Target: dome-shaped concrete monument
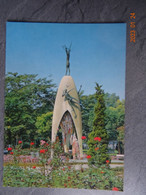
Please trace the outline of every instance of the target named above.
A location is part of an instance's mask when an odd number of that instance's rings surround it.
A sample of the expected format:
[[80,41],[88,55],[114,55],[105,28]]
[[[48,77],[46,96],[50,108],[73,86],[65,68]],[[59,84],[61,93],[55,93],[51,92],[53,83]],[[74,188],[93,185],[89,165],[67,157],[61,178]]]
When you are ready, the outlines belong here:
[[[52,129],[52,142],[55,142],[58,128],[61,126],[62,130],[65,131],[65,129],[63,129],[61,124],[63,119],[64,115],[68,113],[69,119],[63,122],[68,124],[67,128],[67,134],[69,135],[65,135],[67,140],[64,141],[64,144],[65,152],[68,152],[68,146],[67,139],[69,142],[69,140],[68,136],[72,136],[70,135],[73,134],[73,125],[77,135],[79,146],[80,156],[82,156],[82,138],[81,140],[82,134],[82,126],[81,113],[78,95],[75,84],[71,76],[64,76],[61,81],[60,83],[56,97],[53,114]],[[65,134],[66,134],[66,132],[62,132]]]
[[[77,150],[74,152],[79,153],[80,157],[82,157],[82,138],[81,140],[82,134],[82,127],[81,112],[80,103],[78,95],[75,84],[72,77],[69,75],[67,75],[67,71],[70,67],[69,58],[69,54],[70,50],[67,50],[67,48],[65,48],[66,50],[67,58],[66,74],[62,79],[59,86],[56,97],[53,114],[52,127],[52,142],[55,142],[58,129],[60,127],[62,131],[63,139],[64,151],[68,153],[69,151],[69,144],[73,145],[72,146],[72,150],[74,150],[73,147],[78,144],[78,152]],[[69,73],[70,75],[70,70]]]

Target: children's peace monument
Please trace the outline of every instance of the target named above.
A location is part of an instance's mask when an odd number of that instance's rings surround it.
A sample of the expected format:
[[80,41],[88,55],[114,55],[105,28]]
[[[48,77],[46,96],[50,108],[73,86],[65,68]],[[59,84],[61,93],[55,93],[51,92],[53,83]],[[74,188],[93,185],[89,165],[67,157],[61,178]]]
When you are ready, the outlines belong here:
[[63,142],[64,152],[68,153],[69,151],[69,145],[72,145],[72,150],[73,158],[75,159],[77,155],[78,158],[82,158],[83,153],[82,152],[82,126],[81,111],[79,98],[77,90],[73,79],[70,75],[70,60],[69,62],[70,57],[70,53],[71,49],[64,46],[66,53],[67,58],[66,63],[66,73],[64,77],[62,79],[58,88],[54,107],[52,125],[52,143],[55,142],[58,131],[60,127],[62,131]]

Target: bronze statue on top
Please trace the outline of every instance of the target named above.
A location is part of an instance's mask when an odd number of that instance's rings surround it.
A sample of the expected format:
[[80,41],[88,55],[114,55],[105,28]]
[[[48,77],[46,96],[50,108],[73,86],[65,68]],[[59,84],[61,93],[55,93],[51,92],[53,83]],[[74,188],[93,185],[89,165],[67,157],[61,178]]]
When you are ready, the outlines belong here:
[[63,47],[66,52],[67,57],[66,62],[66,74],[64,75],[67,75],[68,71],[70,76],[70,62],[69,61],[70,57],[71,45],[70,46],[68,49],[66,46],[63,46]]

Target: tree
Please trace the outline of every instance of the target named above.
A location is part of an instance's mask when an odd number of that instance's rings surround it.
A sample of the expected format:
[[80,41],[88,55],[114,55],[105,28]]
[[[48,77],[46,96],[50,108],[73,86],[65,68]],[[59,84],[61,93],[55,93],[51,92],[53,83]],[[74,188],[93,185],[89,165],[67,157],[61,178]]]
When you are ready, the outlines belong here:
[[99,165],[105,164],[107,162],[105,161],[109,159],[108,153],[107,155],[108,150],[107,145],[108,147],[108,137],[107,132],[105,128],[105,110],[106,110],[104,98],[104,91],[100,88],[103,86],[100,86],[97,82],[95,87],[96,91],[96,96],[97,102],[95,106],[94,113],[93,129],[91,133],[89,134],[88,139],[89,137],[88,144],[89,148],[88,153],[88,155],[92,157],[88,160],[90,164]]
[[[105,121],[105,127],[109,136],[109,140],[116,140],[117,138],[118,133],[116,129],[117,129],[117,127],[124,125],[125,110],[124,105],[124,100],[120,101],[119,96],[118,96],[114,93],[110,94],[105,92],[104,97],[106,109],[105,112],[106,112]],[[97,102],[97,100],[95,96],[95,94],[89,95],[83,95],[83,90],[82,93],[80,96],[81,107],[82,113],[82,119],[83,133],[86,137],[92,131],[93,127],[94,112],[94,108]]]
[[94,111],[94,107],[96,103],[96,101],[95,94],[91,95],[82,95],[80,98],[81,103],[82,107],[81,105],[82,117],[82,125],[83,133],[85,136],[89,136],[88,135],[92,130],[93,125]]
[[116,93],[108,94],[110,93],[105,93],[104,98],[106,107],[116,107],[116,102],[119,98],[120,97],[115,94]]
[[120,101],[118,97],[116,100],[115,98],[116,102],[112,101],[114,103],[109,105],[111,106],[107,106],[106,111],[106,124],[105,129],[106,127],[109,136],[109,140],[117,140],[118,133],[117,128],[124,125],[125,111],[125,102],[124,100]]
[[37,128],[37,131],[39,138],[44,140],[49,137],[51,140],[51,134],[52,124],[52,120],[53,112],[48,112],[44,114],[43,114],[40,116],[38,116],[35,124]]
[[124,126],[120,126],[122,127],[117,128],[118,134],[118,139],[117,137],[118,142],[118,146],[117,144],[118,147],[117,146],[118,151],[119,154],[123,154],[124,152],[124,138],[125,130]]
[[30,140],[33,140],[37,132],[36,130],[37,130],[35,125],[37,116],[38,116],[49,111],[52,111],[53,107],[53,103],[55,98],[55,84],[53,84],[51,79],[43,78],[37,78],[37,75],[32,74],[28,74],[20,75],[17,73],[9,73],[6,75],[5,84],[6,82],[5,89],[5,145],[10,144],[14,145],[17,144],[17,140],[22,139],[24,143]]

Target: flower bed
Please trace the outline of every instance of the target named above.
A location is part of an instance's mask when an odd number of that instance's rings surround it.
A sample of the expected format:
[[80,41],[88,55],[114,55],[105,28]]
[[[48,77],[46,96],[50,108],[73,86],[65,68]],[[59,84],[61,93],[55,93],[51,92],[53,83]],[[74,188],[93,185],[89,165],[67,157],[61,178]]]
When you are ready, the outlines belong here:
[[[30,156],[21,155],[17,157],[18,161],[21,163],[38,163],[39,162],[39,158],[38,157],[34,157],[30,155]],[[4,155],[4,163],[13,163],[14,161],[14,156],[7,154],[9,155]]]
[[[4,171],[3,184],[4,186],[19,187],[38,187],[67,188],[90,189],[104,189],[117,191],[121,191],[123,188],[123,176],[122,176],[111,169],[109,165],[111,161],[106,160],[104,165],[99,166],[88,164],[88,166],[84,166],[84,165],[81,161],[85,160],[77,160],[75,165],[69,163],[75,163],[71,161],[69,154],[64,153],[61,145],[58,138],[55,143],[52,145],[48,142],[41,140],[40,147],[35,150],[39,155],[34,157],[33,155],[22,155],[24,152],[22,148],[22,142],[19,142],[19,145],[14,149],[9,147],[9,154],[4,156]],[[30,149],[29,154],[34,151],[34,144],[30,144]],[[51,148],[55,151],[52,159],[50,159],[51,152],[50,154]],[[89,155],[85,155],[87,163],[90,160],[91,156]],[[99,137],[97,141],[100,141]]]

